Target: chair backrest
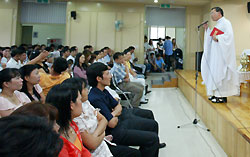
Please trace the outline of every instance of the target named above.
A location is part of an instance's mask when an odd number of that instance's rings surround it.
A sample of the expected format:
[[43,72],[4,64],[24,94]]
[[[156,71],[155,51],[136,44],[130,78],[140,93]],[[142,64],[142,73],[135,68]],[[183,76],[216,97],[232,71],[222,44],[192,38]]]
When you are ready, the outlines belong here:
[[128,103],[130,108],[134,108],[133,107],[131,104],[129,99],[125,93],[126,92],[124,92],[118,87],[116,82],[114,78],[114,75],[111,73],[112,78],[111,81],[110,87],[111,89],[114,88],[113,90],[117,90],[118,91],[123,95],[124,95],[124,96],[126,99]]

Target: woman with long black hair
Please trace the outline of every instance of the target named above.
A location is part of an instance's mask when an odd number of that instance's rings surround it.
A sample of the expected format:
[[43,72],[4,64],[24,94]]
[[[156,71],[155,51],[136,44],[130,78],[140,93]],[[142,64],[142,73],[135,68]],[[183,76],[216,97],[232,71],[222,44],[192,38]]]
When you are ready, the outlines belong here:
[[40,78],[39,72],[36,65],[28,64],[19,69],[20,75],[21,73],[21,77],[23,80],[23,85],[21,91],[27,95],[31,101],[40,101],[44,103],[45,99],[45,97],[42,91],[42,89],[39,84]]
[[90,157],[91,155],[89,151],[84,147],[82,143],[82,139],[80,134],[79,129],[75,122],[73,122],[73,119],[81,115],[82,111],[82,105],[80,92],[75,87],[75,89],[71,87],[68,85],[60,85],[62,84],[54,86],[47,95],[46,99],[46,103],[48,103],[54,106],[58,109],[58,118],[57,122],[60,127],[59,132],[60,135],[64,142],[64,145],[62,150],[59,155],[59,157],[63,157],[67,156],[74,157]]

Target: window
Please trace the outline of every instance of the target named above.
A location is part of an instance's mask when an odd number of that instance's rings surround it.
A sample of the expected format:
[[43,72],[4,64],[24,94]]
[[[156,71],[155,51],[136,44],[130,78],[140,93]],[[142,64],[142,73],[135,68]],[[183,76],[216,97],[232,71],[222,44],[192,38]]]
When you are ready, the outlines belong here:
[[175,38],[175,33],[176,29],[174,28],[168,28],[164,26],[150,26],[148,30],[149,30],[149,39],[152,39],[153,40],[153,44],[155,48],[157,47],[157,43],[159,38],[165,39],[165,36],[170,36],[171,38]]
[[175,30],[176,32],[175,28],[166,28],[166,36],[170,36],[171,38],[175,38]]

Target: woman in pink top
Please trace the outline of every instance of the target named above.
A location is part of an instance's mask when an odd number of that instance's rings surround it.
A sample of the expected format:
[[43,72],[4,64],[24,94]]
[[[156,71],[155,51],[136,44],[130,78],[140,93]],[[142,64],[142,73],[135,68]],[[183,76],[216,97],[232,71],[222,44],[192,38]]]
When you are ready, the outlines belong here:
[[85,57],[82,53],[78,53],[76,56],[75,61],[74,68],[73,66],[73,71],[74,77],[78,77],[82,78],[87,79],[86,71],[87,65],[83,62],[85,62]]
[[3,117],[7,116],[13,112],[14,110],[23,105],[29,102],[30,102],[29,98],[23,93],[16,90],[20,90],[22,88],[23,82],[22,84],[23,81],[19,72],[18,73],[18,69],[12,68],[7,68],[1,71],[0,72],[0,87],[2,90],[2,92],[0,94],[0,116]]
[[21,73],[21,77],[23,80],[23,85],[21,91],[22,92],[23,92],[28,96],[31,101],[41,101],[43,104],[45,101],[45,97],[42,91],[42,89],[39,84],[40,80],[40,77],[39,72],[36,65],[28,64],[29,65],[25,65],[19,69],[20,75]]

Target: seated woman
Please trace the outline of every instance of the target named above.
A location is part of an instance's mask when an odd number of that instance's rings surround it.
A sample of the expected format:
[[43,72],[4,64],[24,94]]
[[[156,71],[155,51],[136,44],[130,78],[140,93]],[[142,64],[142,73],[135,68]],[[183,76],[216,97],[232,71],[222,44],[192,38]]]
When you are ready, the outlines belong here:
[[67,85],[55,85],[49,92],[46,98],[46,103],[50,103],[58,109],[58,118],[57,123],[58,123],[60,127],[59,132],[64,142],[64,145],[62,150],[59,155],[59,157],[63,157],[67,156],[74,157],[90,157],[91,155],[89,151],[84,147],[82,143],[82,139],[78,128],[75,122],[71,121],[75,118],[81,115],[82,111],[81,95],[80,94],[78,90],[71,87]]
[[0,71],[0,87],[2,90],[2,92],[0,94],[0,117],[4,117],[9,115],[15,110],[21,106],[25,104],[30,102],[30,100],[24,93],[17,91],[20,90],[22,87],[23,81],[19,72],[18,73],[18,69],[12,68],[7,68]]
[[73,67],[73,73],[74,77],[78,77],[82,78],[87,79],[86,71],[87,65],[85,63],[85,57],[82,53],[78,53],[76,56],[75,61],[75,63]]
[[75,118],[74,119],[80,131],[84,146],[86,146],[90,151],[93,157],[99,157],[103,156],[108,157],[112,156],[112,155],[107,145],[104,141],[105,131],[107,125],[107,121],[102,114],[101,114],[92,106],[88,100],[88,92],[86,80],[81,78],[71,78],[73,79],[68,79],[63,82],[63,84],[67,84],[72,87],[74,88],[78,88],[79,92],[81,93],[82,99],[81,98],[83,111],[82,113],[79,117]]
[[0,148],[0,157],[18,157],[16,156],[24,157],[55,157],[59,154],[61,149],[63,146],[63,142],[60,138],[58,134],[54,131],[52,126],[48,124],[47,120],[44,118],[35,116],[19,115],[15,115],[4,117],[0,119],[0,135],[1,133],[0,139],[1,143]]
[[29,64],[20,68],[19,71],[23,80],[23,85],[21,91],[22,92],[26,94],[29,97],[30,101],[40,101],[44,103],[45,101],[45,97],[42,91],[42,89],[39,84],[40,78],[39,72],[36,65]]
[[43,104],[40,102],[32,102],[27,104],[23,106],[22,106],[13,112],[10,116],[17,115],[26,115],[37,116],[42,117],[48,119],[49,124],[53,126],[54,131],[58,132],[60,127],[59,126],[56,122],[56,118],[58,117],[58,110],[53,106],[49,104]]
[[91,58],[91,53],[92,55],[91,51],[87,50],[85,50],[84,49],[83,54],[85,57],[85,63],[84,61],[85,65],[89,66],[91,64],[89,63]]

